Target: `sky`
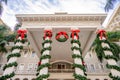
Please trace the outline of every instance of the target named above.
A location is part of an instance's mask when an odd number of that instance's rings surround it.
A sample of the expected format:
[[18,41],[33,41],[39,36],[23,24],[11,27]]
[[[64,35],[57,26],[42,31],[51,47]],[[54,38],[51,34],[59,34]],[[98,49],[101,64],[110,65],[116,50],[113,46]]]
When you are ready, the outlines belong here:
[[105,1],[107,0],[8,0],[7,7],[4,3],[3,6],[4,4],[4,10],[1,18],[4,22],[5,23],[10,27],[13,29],[14,29],[14,27],[17,22],[15,15],[16,14],[54,14],[56,12],[67,12],[69,14],[79,14],[84,13],[88,14],[91,13],[89,14],[94,13],[105,13],[104,8],[104,6],[106,2]]

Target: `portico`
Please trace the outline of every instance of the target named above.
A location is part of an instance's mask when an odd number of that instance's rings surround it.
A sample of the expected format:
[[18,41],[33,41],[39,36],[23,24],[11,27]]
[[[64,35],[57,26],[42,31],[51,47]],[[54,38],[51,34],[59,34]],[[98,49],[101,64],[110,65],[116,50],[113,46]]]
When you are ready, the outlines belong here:
[[[71,42],[70,44],[72,38],[70,37],[71,31],[72,30],[80,30],[79,35],[79,41],[81,42],[82,56],[83,58],[87,53],[87,52],[89,49],[96,36],[96,30],[99,28],[106,17],[106,14],[74,14],[60,13],[56,13],[54,14],[20,14],[16,15],[16,16],[21,23],[22,21],[22,28],[27,30],[28,34],[28,40],[29,40],[31,45],[36,52],[38,57],[42,56],[41,55],[42,43],[43,42],[44,30],[51,30],[52,34],[53,34],[51,38],[52,43],[51,45],[52,49],[49,54],[51,55],[50,63],[59,62],[59,61],[71,63],[71,64],[75,61],[72,59],[72,55],[73,53],[71,49],[72,45]],[[74,74],[70,73],[61,73],[63,74],[57,73],[51,73],[49,79],[60,79],[61,76],[63,80],[64,79],[74,79],[72,75]],[[62,32],[60,31],[66,32],[68,35],[69,36],[67,41],[63,42],[61,42],[57,41],[55,37],[58,32]],[[56,75],[58,76],[55,76]]]

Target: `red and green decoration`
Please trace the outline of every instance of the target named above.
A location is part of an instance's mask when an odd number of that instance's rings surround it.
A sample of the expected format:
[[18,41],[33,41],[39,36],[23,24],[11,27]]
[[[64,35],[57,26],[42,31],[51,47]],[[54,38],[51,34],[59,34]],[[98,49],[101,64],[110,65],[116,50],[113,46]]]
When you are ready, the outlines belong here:
[[67,32],[61,31],[57,33],[56,36],[56,40],[60,42],[64,42],[67,41],[68,37],[68,34],[66,33]]
[[72,46],[71,49],[72,51],[77,50],[78,50],[80,54],[76,54],[75,52],[73,53],[72,58],[75,59],[77,58],[78,60],[78,58],[81,59],[82,63],[80,64],[81,63],[76,63],[74,62],[73,66],[74,68],[78,68],[82,70],[84,73],[84,75],[77,74],[76,71],[73,75],[76,80],[87,80],[86,76],[88,75],[85,73],[86,69],[85,68],[85,64],[83,60],[82,53],[82,51],[80,47],[81,47],[81,44],[79,40],[79,34],[77,34],[81,31],[77,29],[78,30],[71,30],[72,34],[71,32],[71,39],[72,37],[71,44],[77,43],[76,44],[79,46]]
[[[23,44],[26,42],[26,38],[27,36],[26,35],[27,31],[25,30],[18,30],[17,33],[17,39],[13,42],[16,44],[20,42]],[[19,49],[17,50],[22,50],[23,48],[23,46],[21,45],[16,45],[12,47],[11,50],[12,53],[7,56],[7,62],[11,59],[9,58],[18,57],[22,56],[20,55],[20,51],[15,53],[16,52],[13,53],[14,50]],[[18,63],[15,61],[13,62],[9,62],[11,63],[5,64],[4,68],[3,66],[3,70],[4,72],[7,68],[15,66],[13,67],[17,67]],[[15,76],[14,70],[12,73],[4,75],[0,77],[0,80],[6,80]]]
[[46,43],[50,43],[51,44],[52,43],[51,39],[52,35],[52,31],[50,30],[45,30],[44,33],[44,37],[43,38],[44,42],[42,43],[42,47],[43,47],[41,51],[41,55],[40,60],[38,63],[38,66],[36,76],[37,76],[36,80],[41,80],[46,79],[50,76],[48,72],[48,74],[40,74],[42,75],[39,74],[40,70],[46,67],[49,67],[50,65],[50,63],[47,63],[41,64],[42,60],[46,59],[50,59],[52,57],[48,54],[44,54],[45,51],[51,51],[51,46],[46,47],[44,46]]
[[[104,30],[98,30],[97,35],[97,37],[95,41],[96,41],[96,45],[95,50],[98,58],[102,63],[103,58],[107,59],[105,60],[110,60],[111,59],[115,61],[116,63],[119,59],[119,51],[116,47],[116,44],[114,43],[112,43],[107,40],[106,31]],[[120,71],[120,67],[116,65],[113,64],[113,65],[107,63],[106,66],[108,69],[113,69],[118,71],[119,73]],[[120,76],[113,76],[112,73],[109,73],[109,77],[113,80],[120,80]],[[105,55],[105,51],[109,51],[112,52],[112,55]],[[107,47],[103,47],[102,44],[103,43],[110,45],[108,46],[110,47],[105,46]],[[104,36],[105,39],[103,39]]]

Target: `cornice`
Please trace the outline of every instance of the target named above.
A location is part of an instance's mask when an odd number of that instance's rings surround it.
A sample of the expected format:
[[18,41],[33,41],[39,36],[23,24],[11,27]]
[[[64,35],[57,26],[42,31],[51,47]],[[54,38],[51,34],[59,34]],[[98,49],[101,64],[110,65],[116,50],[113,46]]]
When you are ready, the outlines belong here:
[[37,21],[102,21],[106,18],[106,14],[17,14],[16,16],[19,22],[20,21],[25,22],[28,21],[26,22]]

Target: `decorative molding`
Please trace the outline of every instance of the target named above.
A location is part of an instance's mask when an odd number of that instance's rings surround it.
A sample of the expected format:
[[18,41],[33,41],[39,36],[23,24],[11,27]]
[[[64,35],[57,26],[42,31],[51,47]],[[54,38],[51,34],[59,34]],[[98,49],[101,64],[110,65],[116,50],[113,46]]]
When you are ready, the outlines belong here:
[[45,15],[41,14],[17,14],[16,17],[17,17],[19,21],[30,21],[28,22],[35,21],[102,21],[106,18],[106,14],[43,14]]

